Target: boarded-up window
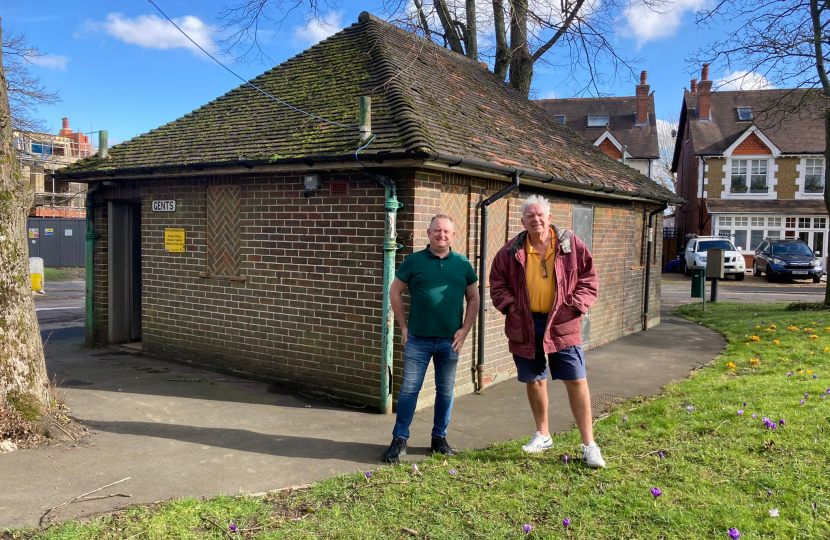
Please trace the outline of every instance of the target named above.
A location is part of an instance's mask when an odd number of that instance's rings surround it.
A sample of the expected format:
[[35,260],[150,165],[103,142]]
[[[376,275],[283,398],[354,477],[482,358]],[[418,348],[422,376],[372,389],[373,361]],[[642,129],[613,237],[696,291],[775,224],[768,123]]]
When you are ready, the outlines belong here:
[[469,197],[469,190],[467,186],[451,185],[441,185],[441,212],[452,217],[454,221],[456,235],[451,246],[454,252],[467,256],[468,254],[468,231]]
[[492,263],[497,253],[507,240],[507,220],[508,198],[503,198],[490,205],[488,213],[488,228],[487,232],[488,236],[486,276],[479,276],[483,279],[488,279],[489,274]]
[[235,277],[239,276],[240,240],[241,235],[239,218],[241,209],[241,187],[232,185],[207,186],[207,273],[214,277]]

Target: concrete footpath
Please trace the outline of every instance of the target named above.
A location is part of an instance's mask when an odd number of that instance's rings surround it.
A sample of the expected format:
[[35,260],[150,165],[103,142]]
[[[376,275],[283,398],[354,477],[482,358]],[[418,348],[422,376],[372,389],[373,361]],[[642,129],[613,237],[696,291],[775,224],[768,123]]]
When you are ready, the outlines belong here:
[[[77,444],[0,454],[0,529],[34,525],[48,509],[123,478],[131,479],[95,494],[123,493],[131,495],[70,504],[52,514],[56,521],[177,497],[208,497],[220,494],[261,492],[320,480],[339,474],[374,469],[390,440],[394,418],[273,387],[108,349],[90,351],[82,349],[83,327],[76,322],[44,329],[44,338],[51,333],[46,349],[48,369],[61,383],[74,415],[96,431]],[[664,311],[661,325],[586,352],[589,379],[596,414],[622,398],[658,394],[664,384],[686,377],[690,370],[708,363],[723,350],[725,343],[720,335],[694,323],[671,317]],[[458,449],[483,448],[491,442],[527,437],[535,430],[523,385],[511,379],[480,394],[457,398],[447,440]],[[418,413],[412,427],[408,460],[419,460],[428,452],[432,409]],[[562,432],[573,425],[563,385],[550,384],[550,429]],[[603,447],[605,458],[613,463],[615,448]]]

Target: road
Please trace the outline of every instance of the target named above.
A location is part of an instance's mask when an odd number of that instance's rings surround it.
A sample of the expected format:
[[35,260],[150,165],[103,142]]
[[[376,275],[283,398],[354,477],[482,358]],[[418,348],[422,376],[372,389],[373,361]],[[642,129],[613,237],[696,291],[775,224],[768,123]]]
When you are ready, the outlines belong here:
[[83,326],[85,313],[85,283],[81,281],[67,281],[46,283],[45,294],[34,294],[35,306],[42,331],[55,327],[65,327],[69,325],[78,325]]
[[[810,282],[799,282],[769,283],[763,278],[747,275],[742,283],[730,279],[719,281],[718,302],[743,302],[747,303],[766,302],[815,302],[824,300],[825,290],[825,284],[814,284]],[[664,275],[662,286],[661,302],[662,306],[672,309],[677,306],[694,302],[701,302],[700,298],[691,298],[691,279],[676,275]],[[711,288],[711,282],[706,283],[706,298],[709,302]]]

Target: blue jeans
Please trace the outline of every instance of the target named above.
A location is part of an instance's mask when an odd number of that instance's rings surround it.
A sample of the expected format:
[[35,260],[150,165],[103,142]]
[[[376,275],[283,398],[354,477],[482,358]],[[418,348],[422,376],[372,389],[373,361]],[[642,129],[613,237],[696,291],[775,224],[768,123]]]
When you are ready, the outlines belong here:
[[434,425],[432,431],[432,436],[446,437],[453,401],[454,383],[459,354],[452,350],[452,338],[424,338],[415,336],[410,333],[407,337],[404,354],[404,369],[403,380],[398,399],[396,424],[393,430],[393,436],[409,438],[409,428],[414,416],[418,398],[430,360],[434,362],[436,394],[434,410]]

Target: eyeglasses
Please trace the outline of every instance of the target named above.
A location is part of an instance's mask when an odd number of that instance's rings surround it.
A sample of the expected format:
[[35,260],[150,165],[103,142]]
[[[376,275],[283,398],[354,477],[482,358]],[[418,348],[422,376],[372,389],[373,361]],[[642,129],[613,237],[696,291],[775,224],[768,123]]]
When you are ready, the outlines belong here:
[[548,273],[546,265],[546,259],[541,259],[541,266],[543,273],[543,279],[547,279],[548,277]]

